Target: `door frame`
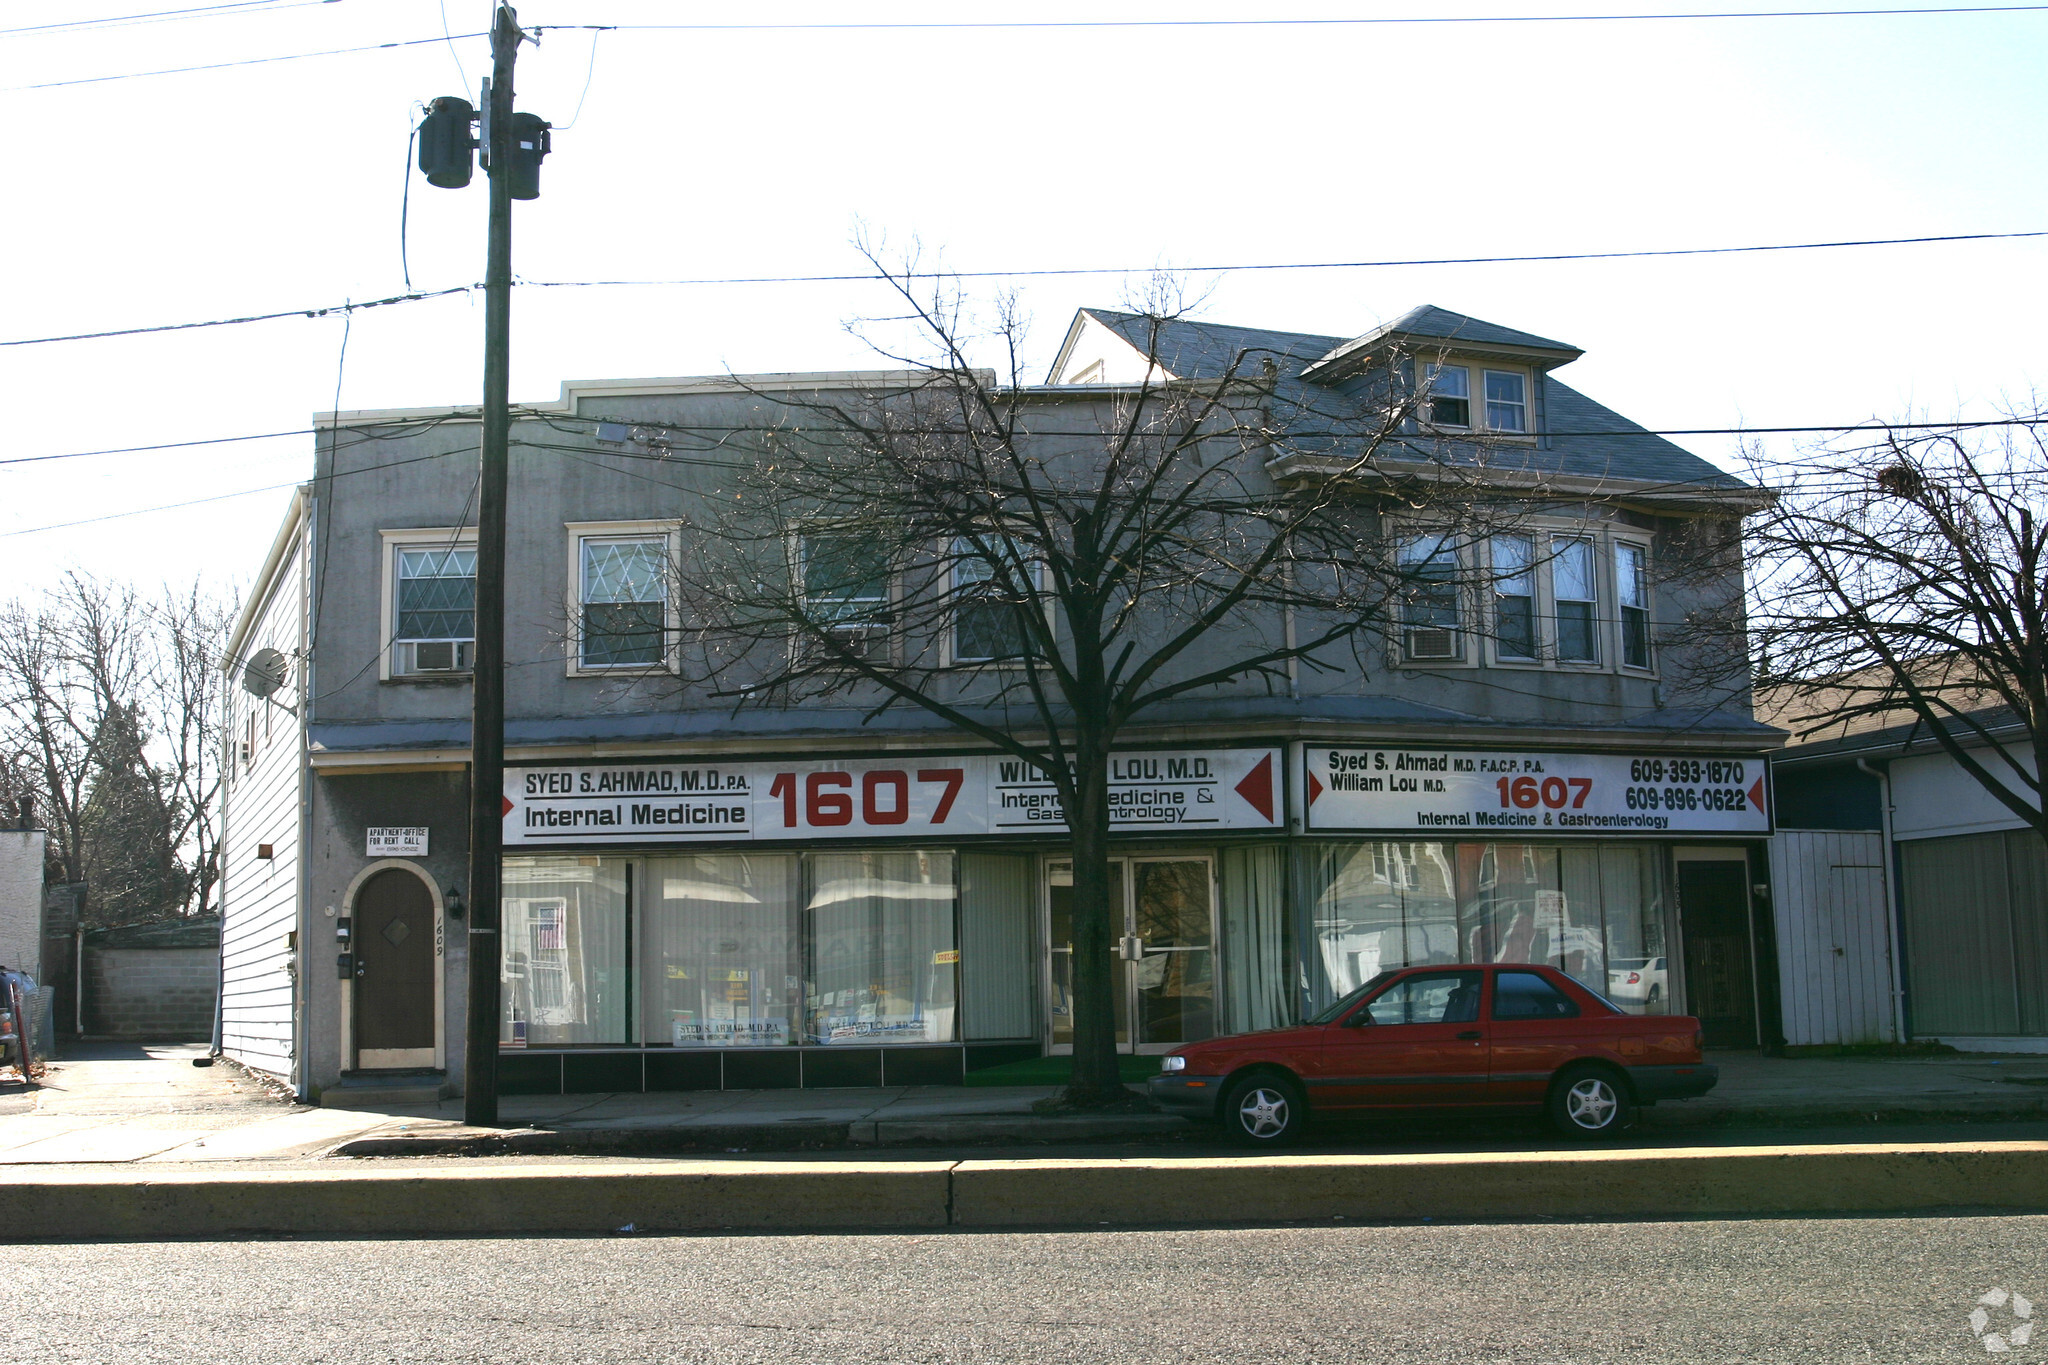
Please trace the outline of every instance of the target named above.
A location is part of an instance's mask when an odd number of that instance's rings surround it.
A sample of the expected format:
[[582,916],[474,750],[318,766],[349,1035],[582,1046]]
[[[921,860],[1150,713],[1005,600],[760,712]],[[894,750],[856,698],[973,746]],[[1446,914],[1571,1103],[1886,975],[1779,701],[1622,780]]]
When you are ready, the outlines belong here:
[[1686,920],[1678,876],[1678,864],[1686,862],[1723,863],[1740,863],[1744,871],[1742,882],[1752,1003],[1753,1047],[1763,1046],[1764,1022],[1760,984],[1761,967],[1757,944],[1754,881],[1755,869],[1751,864],[1749,848],[1742,846],[1701,846],[1679,845],[1672,848],[1671,900],[1676,913],[1677,942],[1666,946],[1676,948],[1676,953],[1667,957],[1667,977],[1674,962],[1678,965],[1685,1013],[1692,1013],[1688,982],[1684,978]]
[[[1136,892],[1135,864],[1146,862],[1201,862],[1207,865],[1209,889],[1211,980],[1219,1006],[1222,996],[1222,946],[1220,940],[1220,885],[1218,879],[1219,858],[1216,848],[1206,846],[1186,852],[1166,850],[1114,852],[1110,861],[1124,863],[1122,922],[1117,939],[1131,932]],[[1052,1007],[1051,869],[1054,864],[1073,862],[1071,853],[1045,853],[1039,859],[1037,922],[1040,956],[1042,1043],[1046,1055],[1071,1056],[1073,1045],[1053,1043]],[[1133,1039],[1118,1055],[1164,1055],[1183,1043],[1145,1044],[1135,1041],[1138,1015],[1133,964],[1119,957],[1124,967],[1126,1020]]]
[[[356,923],[355,907],[358,894],[371,878],[387,870],[402,869],[415,875],[427,887],[433,907],[434,978],[433,1043],[431,1060],[374,1069],[410,1069],[425,1064],[436,1070],[445,1070],[446,909],[440,888],[413,859],[393,858],[370,862],[355,875],[343,895],[341,911]],[[341,984],[339,1055],[343,1073],[359,1070],[356,1037],[356,982],[352,979]],[[348,950],[354,951],[353,937]],[[424,1054],[427,1049],[414,1050]]]

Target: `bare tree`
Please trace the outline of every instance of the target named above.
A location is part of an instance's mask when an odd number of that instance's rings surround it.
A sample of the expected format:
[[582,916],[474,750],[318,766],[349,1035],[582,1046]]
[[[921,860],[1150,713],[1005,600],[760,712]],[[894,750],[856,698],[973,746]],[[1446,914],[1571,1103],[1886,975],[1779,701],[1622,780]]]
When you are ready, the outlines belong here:
[[[1282,355],[1245,349],[1199,380],[1177,380],[1162,347],[1179,313],[1155,300],[1141,331],[1144,378],[1091,393],[1033,388],[1018,380],[1023,322],[1007,303],[978,335],[949,288],[922,293],[910,273],[892,273],[868,257],[897,288],[915,343],[876,349],[902,368],[902,382],[854,397],[757,394],[779,418],[732,436],[683,517],[684,560],[675,573],[684,686],[748,708],[839,697],[875,715],[907,705],[1034,767],[1056,790],[1073,843],[1074,1105],[1123,1102],[1115,1054],[1110,876],[1110,755],[1121,734],[1164,703],[1251,684],[1281,690],[1299,670],[1376,669],[1405,632],[1442,630],[1474,591],[1471,546],[1534,505],[1500,496],[1483,443],[1433,437],[1410,356],[1386,355],[1337,390],[1281,382]],[[1003,355],[1004,377],[977,367],[971,350]]]
[[2048,419],[2037,413],[1998,424],[1889,430],[1876,440],[1838,442],[1779,463],[1755,459],[1757,477],[1779,489],[1778,501],[1750,527],[1753,668],[1758,689],[1804,736],[1847,727],[1915,723],[1991,796],[2047,839],[2041,781],[2048,768]]
[[217,872],[219,676],[210,663],[231,609],[195,585],[146,602],[132,588],[73,572],[39,595],[0,607],[0,737],[10,760],[0,777],[10,799],[33,795],[51,835],[53,871],[67,881],[105,881],[87,892],[90,914],[110,906],[114,913],[209,909]]

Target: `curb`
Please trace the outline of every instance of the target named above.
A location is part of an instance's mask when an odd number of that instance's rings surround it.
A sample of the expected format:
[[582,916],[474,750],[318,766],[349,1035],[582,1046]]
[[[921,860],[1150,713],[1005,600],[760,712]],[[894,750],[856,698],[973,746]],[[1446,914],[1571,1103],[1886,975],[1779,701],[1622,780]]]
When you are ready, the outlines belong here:
[[2048,1210],[2048,1142],[1668,1149],[1653,1151],[1345,1157],[1335,1156],[861,1163],[671,1161],[608,1166],[229,1173],[194,1170],[45,1172],[9,1182],[9,1229],[62,1229],[61,1240],[128,1240],[268,1234],[388,1236],[601,1233],[643,1231],[1152,1226],[1362,1220],[1668,1217],[1889,1212],[1938,1209]]
[[544,1154],[673,1154],[686,1152],[791,1151],[869,1147],[1172,1140],[1196,1130],[1190,1121],[1169,1114],[1097,1116],[989,1116],[844,1122],[799,1122],[771,1125],[713,1125],[497,1130],[456,1129],[418,1133],[379,1133],[348,1140],[328,1150],[326,1155],[340,1157],[539,1155]]

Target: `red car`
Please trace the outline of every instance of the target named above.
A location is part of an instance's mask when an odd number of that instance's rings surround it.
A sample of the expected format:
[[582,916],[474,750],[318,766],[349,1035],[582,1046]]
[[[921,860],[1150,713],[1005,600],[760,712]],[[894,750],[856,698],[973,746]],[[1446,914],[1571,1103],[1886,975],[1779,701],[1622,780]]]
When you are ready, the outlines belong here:
[[1629,1015],[1554,968],[1527,963],[1417,967],[1384,972],[1297,1027],[1213,1039],[1181,1047],[1163,1059],[1162,1072],[1148,1081],[1150,1097],[1165,1111],[1221,1121],[1231,1137],[1257,1146],[1278,1145],[1298,1135],[1310,1112],[1451,1107],[1544,1110],[1554,1126],[1570,1136],[1597,1136],[1618,1130],[1632,1105],[1705,1094],[1718,1080],[1718,1068],[1702,1063],[1700,1023],[1692,1017]]

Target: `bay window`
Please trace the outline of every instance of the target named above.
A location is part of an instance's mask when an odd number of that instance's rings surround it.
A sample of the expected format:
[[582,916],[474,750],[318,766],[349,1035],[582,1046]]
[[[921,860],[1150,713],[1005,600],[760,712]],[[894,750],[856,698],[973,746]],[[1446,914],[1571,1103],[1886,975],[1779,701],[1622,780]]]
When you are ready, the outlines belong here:
[[1642,547],[1626,542],[1615,542],[1616,588],[1619,606],[1622,663],[1630,668],[1648,669],[1651,665],[1646,556]]
[[1426,535],[1409,538],[1401,544],[1399,563],[1402,579],[1400,598],[1403,655],[1410,661],[1456,660],[1462,657],[1458,578],[1459,558],[1456,544],[1450,536]]
[[1528,536],[1497,536],[1492,539],[1495,650],[1498,657],[1515,660],[1534,660],[1537,656],[1534,558],[1534,543]]
[[1551,575],[1557,660],[1572,663],[1598,663],[1597,630],[1597,592],[1592,541],[1584,538],[1559,536],[1552,539]]

